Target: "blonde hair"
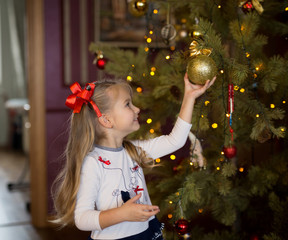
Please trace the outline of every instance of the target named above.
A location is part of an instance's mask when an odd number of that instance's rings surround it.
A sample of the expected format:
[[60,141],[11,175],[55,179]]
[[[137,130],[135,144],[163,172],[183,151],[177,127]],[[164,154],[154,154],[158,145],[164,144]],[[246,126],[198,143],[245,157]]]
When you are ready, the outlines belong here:
[[[76,204],[76,198],[80,183],[80,174],[83,161],[86,155],[93,150],[94,143],[106,137],[100,129],[96,114],[90,105],[83,104],[81,111],[72,115],[70,119],[69,139],[65,151],[66,162],[63,168],[60,172],[55,181],[52,188],[52,193],[56,214],[55,219],[51,221],[64,227],[65,225],[74,225],[74,211]],[[110,100],[107,93],[107,89],[114,86],[120,86],[128,89],[132,96],[132,89],[127,82],[119,80],[111,80],[107,81],[97,82],[92,99],[96,104],[101,112],[104,113],[108,111],[110,107]],[[123,142],[123,146],[134,161],[143,168],[148,167],[153,167],[154,164],[153,159],[147,157],[146,153],[139,147],[134,146],[130,141],[124,140]]]

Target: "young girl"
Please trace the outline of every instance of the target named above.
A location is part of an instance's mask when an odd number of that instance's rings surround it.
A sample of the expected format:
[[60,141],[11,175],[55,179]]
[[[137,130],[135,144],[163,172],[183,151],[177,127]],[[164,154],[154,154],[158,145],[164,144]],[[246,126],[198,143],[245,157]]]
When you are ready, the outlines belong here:
[[167,135],[148,140],[136,141],[126,141],[124,137],[140,128],[138,120],[140,110],[132,102],[132,90],[128,83],[123,81],[107,81],[90,83],[82,90],[77,82],[70,87],[73,93],[67,98],[66,105],[74,110],[71,120],[69,140],[66,149],[66,165],[57,179],[57,189],[54,196],[55,207],[57,214],[55,222],[64,225],[75,223],[80,230],[91,231],[91,239],[159,240],[163,239],[161,231],[163,227],[157,220],[155,216],[160,211],[159,207],[151,204],[146,185],[142,168],[153,166],[153,159],[159,158],[175,151],[184,145],[191,127],[191,121],[194,103],[196,98],[201,95],[214,83],[215,79],[207,81],[205,85],[194,85],[190,83],[186,74],[184,78],[185,88],[184,96],[179,116],[171,133]]

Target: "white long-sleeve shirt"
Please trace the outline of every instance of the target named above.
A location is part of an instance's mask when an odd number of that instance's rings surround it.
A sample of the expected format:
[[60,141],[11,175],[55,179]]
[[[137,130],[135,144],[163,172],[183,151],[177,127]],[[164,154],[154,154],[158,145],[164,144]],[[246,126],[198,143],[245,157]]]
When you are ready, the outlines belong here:
[[[116,148],[111,148],[96,146],[85,158],[83,162],[81,173],[79,190],[77,196],[75,211],[75,224],[81,230],[88,231],[92,231],[91,236],[92,239],[116,239],[134,235],[144,231],[148,228],[148,223],[154,216],[145,222],[123,222],[106,228],[102,230],[99,223],[99,216],[101,211],[119,207],[124,203],[122,197],[123,195],[133,197],[141,191],[142,195],[138,203],[151,205],[151,203],[146,184],[142,168],[135,162],[131,158],[124,147]],[[132,141],[133,144],[140,147],[153,159],[159,158],[175,151],[182,147],[186,142],[191,125],[178,117],[174,127],[169,135],[165,135],[148,140],[142,140]]]

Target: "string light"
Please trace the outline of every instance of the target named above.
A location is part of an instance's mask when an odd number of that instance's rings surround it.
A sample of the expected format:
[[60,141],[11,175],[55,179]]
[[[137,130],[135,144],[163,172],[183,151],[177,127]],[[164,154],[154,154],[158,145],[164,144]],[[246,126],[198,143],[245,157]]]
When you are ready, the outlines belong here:
[[203,213],[203,209],[199,209],[198,211],[199,213]]
[[150,29],[149,34],[152,35],[153,33],[152,29],[151,31]]
[[174,202],[170,200],[169,203],[170,204],[172,204]]
[[284,132],[285,132],[285,128],[281,128],[281,131]]
[[270,108],[273,109],[275,108],[275,105],[274,104],[270,104]]
[[151,71],[155,72],[156,71],[156,67],[151,67]]
[[168,218],[170,219],[174,216],[172,214],[168,214]]
[[137,87],[136,90],[139,94],[140,93],[142,92],[142,88],[141,87]]
[[256,114],[256,118],[259,118],[260,115],[258,114]]
[[230,116],[229,112],[228,114],[227,112],[226,117],[229,118]]
[[201,118],[204,118],[204,115],[202,113]]
[[285,9],[285,11],[288,11],[288,5]]
[[170,154],[170,159],[173,160],[177,159],[176,158],[176,156],[172,154],[171,156]]
[[207,100],[206,102],[205,100],[205,106],[206,106],[211,102]]
[[152,41],[152,40],[149,36],[146,40],[147,43],[151,43]]
[[218,126],[218,124],[217,123],[213,123],[212,126],[212,128],[216,129]]
[[221,151],[221,155],[224,155],[224,153],[225,152]]
[[286,104],[286,101],[284,100],[281,102],[284,104]]
[[221,5],[218,5],[218,9],[222,8],[221,7]]
[[132,80],[132,78],[129,74],[126,79],[128,79],[126,80],[131,82]]
[[156,9],[154,9],[153,12],[154,14],[158,14],[158,10]]
[[236,84],[234,87],[235,92],[236,91],[240,90],[239,89],[239,88]]
[[149,48],[147,47],[146,46],[144,50],[147,52],[149,51]]
[[224,72],[224,70],[220,70],[220,73],[223,74]]
[[149,118],[145,121],[149,124],[153,123],[152,122],[152,120],[153,119]]
[[172,51],[173,51],[177,48],[175,46],[171,46],[170,49]]
[[246,57],[249,58],[250,57],[250,53],[246,52]]
[[239,172],[244,172],[244,168],[242,167],[240,167],[239,170]]
[[160,157],[159,159],[158,157],[155,161],[157,162],[155,163],[160,163],[161,161]]
[[244,87],[243,89],[242,87],[240,90],[241,93],[244,93],[245,91]]
[[152,76],[156,75],[155,74],[155,72],[151,71],[150,74]]
[[154,129],[150,129],[149,131],[152,135],[155,131]]
[[220,167],[217,167],[216,170],[219,171],[220,169]]
[[169,60],[170,58],[170,56],[168,54],[166,57],[166,60]]

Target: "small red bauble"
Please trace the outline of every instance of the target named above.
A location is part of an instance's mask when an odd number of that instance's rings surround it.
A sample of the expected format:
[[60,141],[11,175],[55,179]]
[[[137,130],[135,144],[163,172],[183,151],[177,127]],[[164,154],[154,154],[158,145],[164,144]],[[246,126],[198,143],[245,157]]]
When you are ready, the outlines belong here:
[[107,59],[103,58],[99,58],[96,63],[96,64],[98,68],[103,70],[104,69],[107,62]]
[[245,13],[248,13],[254,10],[254,8],[253,4],[251,0],[246,1],[244,4],[243,4],[241,8],[243,9],[241,10]]
[[190,229],[189,224],[190,223],[186,220],[184,219],[180,219],[176,221],[175,224],[175,229],[178,234],[182,235],[188,233]]
[[223,146],[223,150],[225,157],[230,158],[231,158],[235,157],[237,152],[237,148],[233,145],[234,146],[224,147]]

